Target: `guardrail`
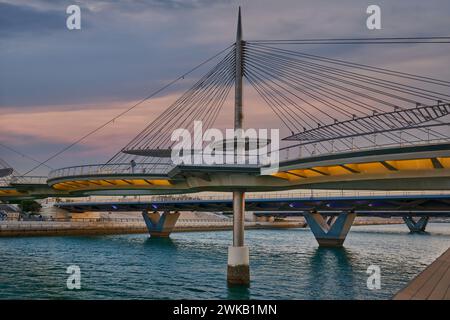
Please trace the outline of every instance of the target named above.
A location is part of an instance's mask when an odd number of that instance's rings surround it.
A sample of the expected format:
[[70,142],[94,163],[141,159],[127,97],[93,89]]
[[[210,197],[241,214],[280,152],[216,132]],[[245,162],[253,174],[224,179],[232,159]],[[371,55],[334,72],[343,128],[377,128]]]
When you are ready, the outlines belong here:
[[399,141],[392,143],[377,143],[375,134],[373,141],[367,140],[362,146],[353,141],[349,143],[349,146],[342,148],[336,148],[337,143],[336,140],[315,142],[301,143],[289,146],[283,147],[277,150],[279,154],[279,160],[282,161],[292,160],[330,154],[343,153],[355,151],[361,151],[392,148],[394,147],[401,148],[405,147],[426,145],[444,143],[450,143],[450,138],[440,139],[428,139],[424,140],[420,139],[416,140],[403,140],[400,136]]
[[[303,143],[277,149],[279,161],[285,161],[289,160],[300,159],[322,155],[351,152],[352,151],[359,151],[397,147],[417,146],[450,142],[450,138],[443,139],[413,140],[403,140],[400,138],[399,142],[389,143],[376,143],[376,135],[371,143],[369,139],[367,144],[357,146],[357,143],[352,143],[344,148],[336,148],[337,141],[325,141],[313,143]],[[50,172],[48,178],[52,179],[65,177],[82,176],[133,174],[156,174],[165,175],[176,166],[168,158],[166,163],[134,163],[136,162],[113,164],[104,164],[86,165],[62,168]],[[269,160],[258,156],[255,164],[245,164],[249,167],[258,167],[268,164]],[[194,164],[197,166],[215,166],[204,164]],[[238,167],[243,165],[234,164]],[[20,177],[25,179],[28,177]]]
[[[138,223],[144,225],[146,224],[142,218],[115,218],[111,219],[103,218],[98,219],[88,218],[73,219],[65,218],[61,218],[59,219],[52,219],[30,220],[22,220],[18,221],[10,220],[0,220],[0,223],[10,224],[12,223],[24,225],[35,225],[35,224],[52,222],[59,223],[73,223],[75,222],[92,223]],[[232,219],[178,219],[176,226],[185,225],[189,226],[194,225],[228,225],[232,224]]]
[[41,218],[23,218],[18,222],[139,222],[144,221],[140,218],[111,218],[113,219],[107,218],[77,218],[73,219],[69,218],[55,218],[45,217],[45,216]]
[[48,179],[53,179],[57,178],[75,176],[105,175],[112,174],[110,175],[125,174],[159,174],[164,175],[168,173],[174,166],[168,163],[122,163],[120,164],[106,164],[86,165],[63,168],[54,170],[49,173]]
[[47,176],[14,176],[13,178],[12,176],[9,182],[11,184],[37,184],[35,185],[42,184],[47,184]]

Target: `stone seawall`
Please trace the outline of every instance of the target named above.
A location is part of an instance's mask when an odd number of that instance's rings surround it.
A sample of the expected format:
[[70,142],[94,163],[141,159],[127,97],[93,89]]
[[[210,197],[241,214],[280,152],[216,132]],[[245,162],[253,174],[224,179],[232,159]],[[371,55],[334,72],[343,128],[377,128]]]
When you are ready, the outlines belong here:
[[353,224],[354,226],[369,225],[381,225],[400,224],[404,224],[403,218],[399,217],[389,218],[369,217],[356,217],[356,218]]
[[[27,236],[49,236],[72,235],[96,235],[119,234],[148,233],[147,229],[143,221],[129,222],[76,222],[72,221],[68,222],[42,221],[2,221],[0,224],[0,237]],[[206,222],[202,221],[198,222],[194,221],[190,222],[184,222],[176,225],[174,232],[216,231],[232,229],[232,222],[226,222],[218,221]],[[296,228],[303,227],[304,224],[296,222],[255,223],[253,222],[247,222],[245,226],[248,229],[283,228]]]
[[84,235],[107,234],[136,233],[143,233],[148,231],[143,223],[111,222],[64,222],[42,221],[13,221],[15,222],[8,221],[4,222],[0,222],[0,237],[15,236],[37,236],[60,235]]

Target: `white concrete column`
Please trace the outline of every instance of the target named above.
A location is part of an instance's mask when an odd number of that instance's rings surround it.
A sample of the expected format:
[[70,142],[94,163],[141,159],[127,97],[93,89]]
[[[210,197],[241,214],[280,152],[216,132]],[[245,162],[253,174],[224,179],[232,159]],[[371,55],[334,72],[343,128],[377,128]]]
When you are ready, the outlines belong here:
[[233,194],[233,246],[228,248],[228,257],[227,278],[228,284],[235,285],[248,285],[250,281],[249,260],[249,251],[248,247],[244,246],[244,239],[245,195],[243,191],[235,191]]
[[245,196],[244,192],[240,191],[234,191],[233,194],[233,246],[240,247],[244,245],[244,233],[245,211]]

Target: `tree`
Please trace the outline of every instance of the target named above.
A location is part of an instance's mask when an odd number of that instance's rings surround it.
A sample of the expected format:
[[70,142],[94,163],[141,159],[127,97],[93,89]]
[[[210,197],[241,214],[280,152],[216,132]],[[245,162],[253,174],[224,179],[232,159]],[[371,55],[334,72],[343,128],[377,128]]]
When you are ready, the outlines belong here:
[[39,213],[42,207],[41,204],[33,200],[22,200],[19,205],[20,209],[24,212],[35,213]]

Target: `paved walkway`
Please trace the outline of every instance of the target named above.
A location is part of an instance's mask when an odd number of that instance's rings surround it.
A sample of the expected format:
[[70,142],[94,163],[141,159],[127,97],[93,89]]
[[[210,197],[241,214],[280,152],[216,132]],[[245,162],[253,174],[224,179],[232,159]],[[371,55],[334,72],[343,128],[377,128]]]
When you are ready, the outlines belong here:
[[393,299],[396,300],[450,300],[450,248],[445,252],[414,279],[403,289],[396,294]]

